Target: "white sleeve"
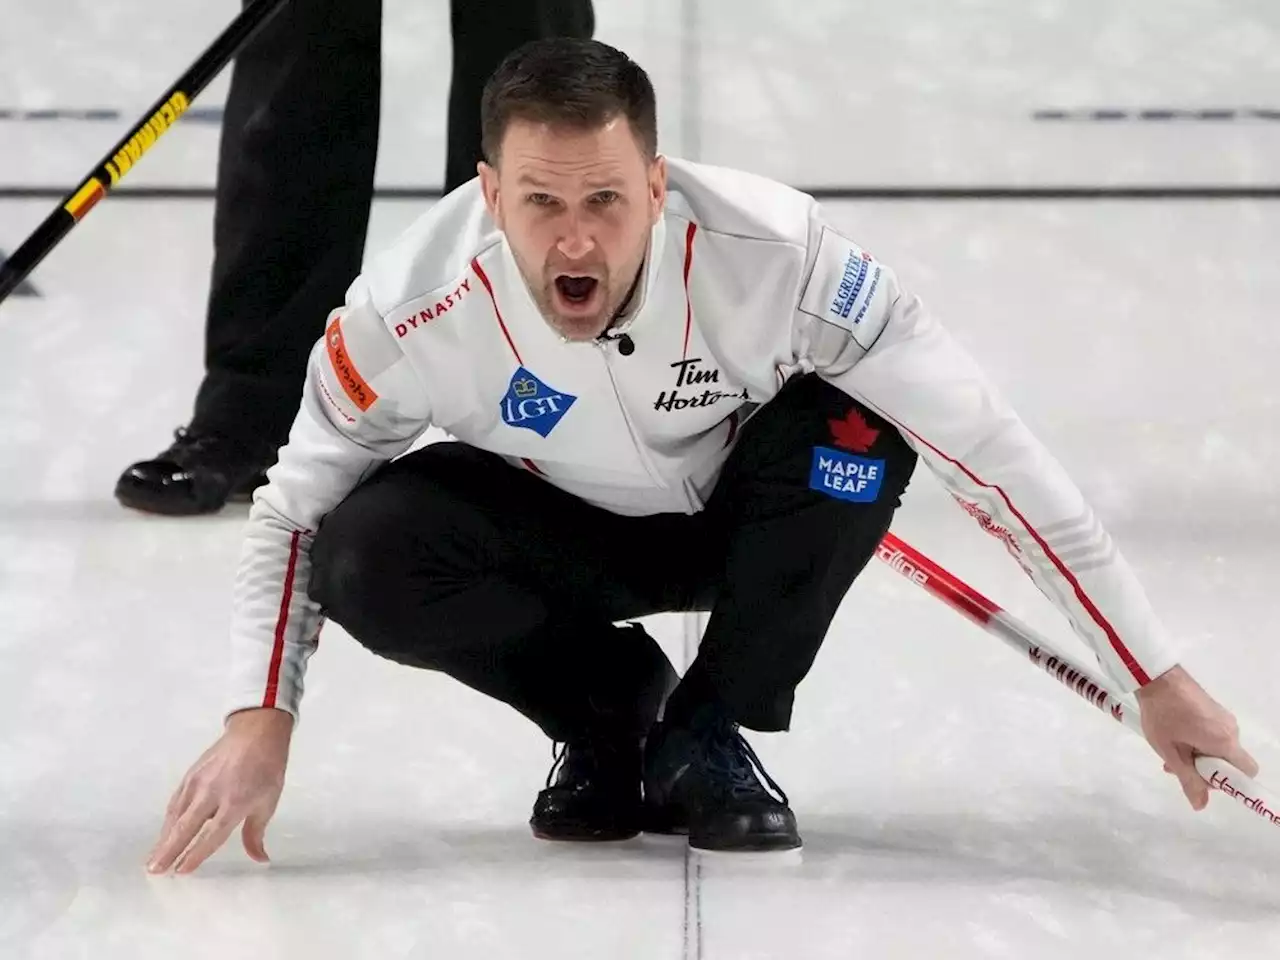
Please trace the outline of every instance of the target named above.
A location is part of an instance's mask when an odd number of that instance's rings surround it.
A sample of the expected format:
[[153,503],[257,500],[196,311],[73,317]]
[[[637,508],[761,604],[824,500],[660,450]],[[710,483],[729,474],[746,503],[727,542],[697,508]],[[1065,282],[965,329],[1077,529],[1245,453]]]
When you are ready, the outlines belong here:
[[1127,692],[1145,684],[1176,664],[1169,641],[1134,573],[1065,470],[1027,428],[968,353],[929,315],[918,298],[902,290],[893,272],[818,218],[814,222],[806,284],[799,297],[798,330],[818,373],[891,421],[965,511],[1005,544],[1013,558],[1091,648],[1118,687]]
[[331,313],[324,336],[311,351],[301,404],[288,440],[267,476],[268,482],[255,493],[233,591],[230,685],[225,714],[248,708],[275,707],[298,717],[306,664],[317,645],[323,616],[308,594],[311,542],[321,519],[380,464],[406,451],[430,424],[426,389],[371,303],[364,282],[358,279],[348,292],[346,306]]

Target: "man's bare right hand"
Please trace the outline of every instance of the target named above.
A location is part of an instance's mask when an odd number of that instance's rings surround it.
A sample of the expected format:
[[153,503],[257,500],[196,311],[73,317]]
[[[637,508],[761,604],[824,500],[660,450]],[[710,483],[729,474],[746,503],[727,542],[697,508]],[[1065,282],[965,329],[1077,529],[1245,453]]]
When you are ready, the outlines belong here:
[[1135,693],[1141,709],[1142,728],[1148,742],[1164,762],[1164,769],[1178,778],[1187,799],[1194,810],[1201,810],[1208,804],[1210,787],[1195,767],[1195,758],[1202,755],[1226,760],[1249,777],[1257,776],[1259,764],[1240,742],[1237,721],[1233,715],[1209,696],[1184,668],[1175,666]]
[[179,874],[191,873],[226,841],[233,831],[243,822],[242,841],[249,856],[260,863],[269,860],[264,847],[264,834],[282,793],[294,718],[284,711],[269,708],[241,711],[229,717],[224,733],[193,765],[170,800],[160,838],[148,858],[147,871],[159,875],[172,869]]

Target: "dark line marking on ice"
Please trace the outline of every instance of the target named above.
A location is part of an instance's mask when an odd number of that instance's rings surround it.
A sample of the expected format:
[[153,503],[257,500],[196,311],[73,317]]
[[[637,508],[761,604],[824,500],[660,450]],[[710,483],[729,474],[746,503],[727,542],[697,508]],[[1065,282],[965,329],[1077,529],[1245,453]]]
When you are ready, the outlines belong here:
[[684,854],[684,904],[683,927],[683,960],[703,960],[703,929],[701,896],[702,878],[701,862],[687,845]]
[[[684,851],[684,892],[683,939],[683,960],[703,960],[703,938],[701,894],[702,880],[701,862],[686,843]],[[696,658],[706,624],[707,614],[701,611],[687,612],[682,615],[682,649],[684,665],[686,671]]]
[[[819,200],[916,201],[1026,201],[1049,200],[1090,201],[1117,200],[1280,200],[1280,185],[1255,185],[1213,185],[1125,186],[1115,185],[1032,187],[1002,186],[952,187],[924,186],[814,186],[797,188]],[[121,200],[212,200],[215,196],[214,188],[205,186],[120,186],[110,192],[109,197]],[[69,187],[0,185],[0,200],[63,200],[69,192]],[[387,186],[374,189],[373,198],[379,200],[428,200],[442,197],[442,189],[434,186]]]
[[[112,122],[121,120],[124,116],[121,111],[111,108],[51,108],[23,110],[11,108],[0,108],[0,121],[17,122],[44,122],[63,121],[86,122]],[[210,124],[221,124],[224,112],[222,107],[190,108],[182,117],[183,123]]]
[[702,862],[693,856],[695,865],[696,919],[696,951],[695,960],[702,960],[704,951],[702,892]]
[[[1098,108],[1046,108],[1035,110],[1031,116],[1034,121],[1068,122],[1213,122],[1280,121],[1280,107],[1219,107],[1197,108],[1147,107],[1136,108],[1102,107]],[[122,120],[126,114],[116,108],[84,108],[54,107],[34,109],[0,108],[0,121],[17,122],[110,122]],[[185,123],[220,124],[226,111],[220,106],[191,108],[183,117]],[[689,62],[682,64],[688,81],[697,79],[697,47],[693,45],[683,51]],[[692,22],[696,17],[696,0],[687,0],[682,7],[682,18]]]
[[1260,121],[1280,121],[1280,108],[1255,107],[1251,108],[1104,108],[1048,109],[1035,110],[1031,118],[1036,121],[1067,122],[1193,122],[1208,122],[1212,123]]

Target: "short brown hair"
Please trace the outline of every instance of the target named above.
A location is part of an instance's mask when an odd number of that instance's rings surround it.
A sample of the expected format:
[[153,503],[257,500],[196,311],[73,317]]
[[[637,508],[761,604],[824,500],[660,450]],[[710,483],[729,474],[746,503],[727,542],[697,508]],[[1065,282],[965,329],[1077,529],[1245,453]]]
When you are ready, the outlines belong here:
[[624,53],[599,41],[569,38],[553,38],[529,42],[508,55],[485,84],[481,107],[482,149],[488,163],[497,165],[502,139],[510,122],[515,119],[579,129],[595,129],[620,116],[625,117],[647,158],[653,158],[657,151],[656,109],[654,89],[645,71]]

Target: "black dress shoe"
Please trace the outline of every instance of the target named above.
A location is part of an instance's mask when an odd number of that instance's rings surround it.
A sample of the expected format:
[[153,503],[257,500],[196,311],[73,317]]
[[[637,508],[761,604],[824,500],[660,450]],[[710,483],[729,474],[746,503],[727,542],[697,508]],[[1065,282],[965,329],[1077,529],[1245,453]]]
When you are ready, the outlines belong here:
[[[658,724],[646,740],[644,764],[644,830],[654,833],[687,833],[690,847],[695,850],[725,852],[764,852],[798,850],[802,843],[785,793],[768,775],[734,723],[711,708],[699,711],[688,725]],[[774,793],[757,776],[757,769]]]
[[530,822],[534,835],[540,839],[566,841],[617,841],[636,836],[641,830],[641,747],[638,740],[611,741],[599,739],[584,739],[564,744],[548,776],[547,787],[537,796]]
[[230,500],[248,500],[254,489],[266,482],[265,472],[275,459],[275,449],[265,444],[246,444],[215,433],[180,428],[175,433],[175,442],[154,459],[134,463],[119,477],[114,496],[125,506],[151,513],[178,516],[206,514],[218,511]]
[[639,834],[641,827],[641,785],[643,740],[678,678],[661,648],[638,623],[620,627],[610,626],[591,632],[599,651],[606,653],[605,661],[594,675],[587,705],[572,734],[566,735],[543,789],[536,799],[529,825],[539,839],[589,841],[623,840]]

